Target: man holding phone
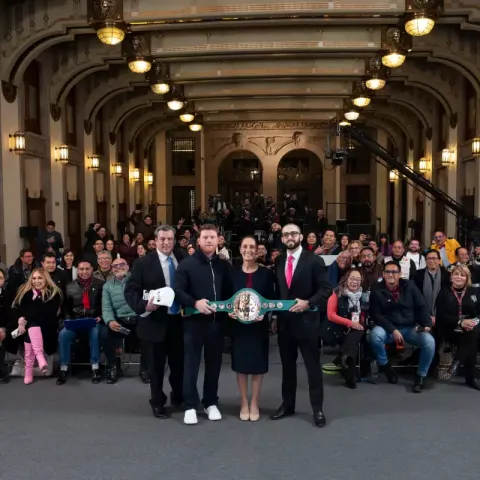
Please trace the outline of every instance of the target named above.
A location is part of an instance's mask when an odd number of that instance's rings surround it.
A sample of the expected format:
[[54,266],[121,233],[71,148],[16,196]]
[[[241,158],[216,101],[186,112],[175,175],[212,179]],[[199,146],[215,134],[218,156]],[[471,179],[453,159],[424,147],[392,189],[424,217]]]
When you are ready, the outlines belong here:
[[389,382],[393,384],[398,383],[398,376],[389,363],[385,348],[385,343],[394,343],[401,345],[408,343],[420,349],[420,359],[412,391],[419,394],[424,388],[426,377],[435,353],[435,340],[430,333],[432,325],[430,313],[423,296],[413,282],[401,278],[401,270],[399,264],[394,261],[385,262],[383,274],[384,282],[379,283],[377,287],[370,293],[370,309],[371,319],[376,325],[371,332],[369,339],[373,351],[380,367],[384,372]]

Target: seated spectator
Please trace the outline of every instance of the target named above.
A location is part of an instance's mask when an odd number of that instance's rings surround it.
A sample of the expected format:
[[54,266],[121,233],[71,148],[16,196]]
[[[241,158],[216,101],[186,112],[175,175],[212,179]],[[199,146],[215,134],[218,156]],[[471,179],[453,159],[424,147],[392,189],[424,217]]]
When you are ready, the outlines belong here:
[[104,251],[104,240],[98,238],[94,241],[93,246],[93,252],[91,251],[86,251],[83,255],[82,259],[86,261],[95,269],[97,269],[99,265],[98,266],[98,261],[97,257],[100,252]]
[[408,280],[414,277],[416,270],[415,262],[411,259],[405,255],[405,248],[402,241],[398,240],[393,243],[392,248],[392,256],[385,256],[384,260],[385,264],[390,261],[395,261],[400,266],[401,272],[401,279]]
[[341,280],[338,286],[328,300],[327,311],[328,322],[323,322],[325,334],[322,336],[325,343],[331,345],[340,344],[340,363],[346,386],[352,389],[356,389],[356,362],[359,346],[365,336],[366,314],[369,305],[365,302],[366,298],[362,290],[362,274],[357,270],[351,268]]
[[140,258],[145,256],[147,252],[146,248],[144,244],[138,244],[136,248],[137,256],[137,258]]
[[142,210],[136,209],[131,215],[129,219],[130,223],[135,227],[135,234],[140,233],[142,234],[143,238],[140,243],[146,239],[148,240],[154,236],[154,232],[156,227],[153,223],[153,218],[149,215],[145,215],[142,221]]
[[34,267],[34,256],[32,251],[28,249],[22,249],[20,252],[19,257],[13,266],[11,266],[8,272],[9,283],[9,287],[15,294],[19,287],[25,283],[28,279]]
[[65,273],[61,269],[57,268],[56,257],[54,253],[45,253],[42,258],[42,266],[49,274],[51,279],[54,283],[61,291],[64,297],[67,281]]
[[136,247],[133,241],[133,239],[130,233],[124,233],[122,237],[122,241],[118,246],[118,252],[121,258],[124,258],[131,267],[136,257]]
[[480,266],[475,261],[471,261],[470,258],[469,253],[467,249],[463,247],[456,248],[455,254],[456,258],[456,262],[448,267],[448,270],[450,273],[454,266],[460,265],[464,265],[470,270],[472,283],[476,285],[480,283]]
[[322,249],[318,241],[317,236],[314,232],[310,232],[307,236],[305,244],[305,248],[310,251],[318,255],[322,254]]
[[339,244],[341,252],[342,251],[347,250],[350,242],[350,238],[349,235],[345,234],[342,234],[340,238]]
[[351,258],[351,263],[353,267],[358,268],[361,266],[360,253],[363,246],[359,240],[354,240],[350,242],[348,249],[351,254],[352,260]]
[[322,240],[322,247],[321,245],[322,250],[321,255],[335,255],[339,253],[341,249],[336,243],[336,238],[335,233],[331,230],[327,229],[324,233]]
[[108,251],[110,254],[112,259],[117,257],[117,250],[115,246],[115,243],[113,239],[108,239],[105,243],[105,251]]
[[378,245],[376,241],[372,240],[371,239],[368,243],[368,245],[373,251],[375,255],[377,264],[383,264],[384,262],[384,257],[382,253],[380,253]]
[[58,317],[60,310],[63,295],[61,291],[52,280],[48,272],[43,268],[35,268],[26,283],[19,288],[12,304],[12,323],[17,327],[19,335],[23,335],[25,358],[25,366],[24,381],[26,385],[33,383],[33,370],[36,359],[40,370],[45,374],[48,370],[48,364],[44,354],[51,355],[57,350]]
[[454,376],[458,371],[459,367],[464,364],[465,383],[475,390],[480,390],[480,386],[475,377],[475,368],[479,342],[480,329],[479,325],[480,313],[480,289],[471,285],[471,275],[467,266],[459,265],[454,267],[451,272],[451,286],[444,287],[437,299],[436,306],[436,322],[439,339],[457,346],[457,350],[451,367],[448,372]]
[[155,251],[156,247],[155,241],[154,239],[150,239],[147,244],[147,251],[150,252]]
[[375,254],[371,247],[365,247],[361,249],[360,257],[361,265],[360,269],[363,279],[362,283],[362,287],[363,291],[368,291],[375,287],[383,277],[383,267],[376,263]]
[[[66,296],[64,300],[64,319],[95,318],[97,322],[96,327],[92,328],[87,331],[89,337],[90,351],[90,361],[92,369],[92,383],[96,384],[100,382],[99,364],[100,358],[100,353],[99,336],[101,317],[101,302],[102,290],[104,282],[93,278],[93,267],[88,261],[82,260],[78,266],[78,278],[66,286]],[[68,366],[70,362],[70,354],[71,344],[77,337],[77,332],[64,328],[60,331],[59,340],[60,372],[57,381],[57,385],[63,385],[67,380],[67,376]]]
[[432,320],[432,325],[435,326],[436,308],[436,300],[442,288],[450,285],[450,275],[444,268],[440,266],[440,255],[438,251],[434,250],[428,250],[425,252],[426,264],[426,268],[416,271],[412,279],[424,297]]
[[57,268],[64,273],[65,281],[66,285],[76,279],[78,274],[75,260],[75,256],[72,250],[68,249],[64,251],[62,260],[60,264]]
[[10,333],[7,327],[10,319],[10,307],[12,302],[9,294],[10,292],[7,286],[7,268],[0,268],[0,383],[8,383],[9,379],[9,375],[8,368],[4,365],[5,357],[7,350],[7,335]]
[[[105,284],[102,291],[102,317],[105,324],[108,328],[107,334],[103,339],[104,348],[107,359],[107,384],[112,384],[116,383],[120,369],[120,366],[115,354],[115,340],[124,339],[125,335],[120,332],[121,326],[130,330],[133,337],[138,319],[134,311],[130,308],[125,299],[124,294],[125,285],[129,275],[129,267],[125,259],[120,258],[116,258],[112,264],[113,277],[108,280]],[[140,356],[140,376],[145,384],[149,382],[147,366],[143,355]]]
[[420,270],[426,268],[426,260],[424,256],[420,250],[420,241],[413,239],[409,243],[408,250],[406,256],[412,260],[415,264],[416,270]]
[[435,341],[430,332],[432,324],[430,315],[424,299],[414,283],[401,278],[401,269],[396,261],[387,261],[384,266],[384,280],[370,293],[370,318],[376,324],[369,337],[370,344],[380,367],[386,375],[389,382],[393,384],[398,383],[398,376],[389,363],[385,347],[385,343],[395,343],[400,346],[407,342],[421,349],[419,363],[412,391],[420,394],[425,384],[425,380],[435,353]]
[[97,256],[97,260],[99,267],[94,271],[93,276],[96,279],[100,280],[104,282],[114,277],[111,266],[112,266],[112,257],[110,252],[106,250],[102,250],[104,251],[99,252]]
[[225,238],[223,235],[219,235],[218,240],[218,253],[217,253],[220,257],[221,258],[225,260],[231,260],[229,251],[228,250],[225,243]]
[[379,249],[380,253],[385,257],[388,257],[392,255],[392,246],[389,241],[389,237],[388,234],[384,233],[380,233],[378,241]]
[[329,281],[330,285],[334,288],[337,286],[341,279],[350,269],[352,265],[352,256],[348,249],[339,253],[334,262],[330,265],[329,270]]
[[434,243],[431,245],[431,249],[439,251],[441,258],[443,268],[448,268],[451,264],[455,263],[456,259],[455,253],[457,249],[461,246],[456,239],[451,238],[447,238],[444,232],[438,231],[434,233]]

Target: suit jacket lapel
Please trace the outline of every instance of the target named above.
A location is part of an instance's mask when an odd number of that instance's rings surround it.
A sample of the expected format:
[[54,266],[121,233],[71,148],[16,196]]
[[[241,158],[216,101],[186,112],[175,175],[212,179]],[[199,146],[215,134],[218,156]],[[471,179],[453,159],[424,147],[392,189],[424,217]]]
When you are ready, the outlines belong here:
[[286,257],[282,256],[283,257],[279,257],[278,261],[276,263],[276,268],[278,281],[278,285],[281,291],[286,291],[284,292],[288,293],[288,287],[286,281],[285,273],[285,269]]
[[151,253],[152,257],[152,261],[155,262],[153,271],[155,272],[157,280],[166,286],[166,280],[164,275],[163,270],[158,253],[159,252],[155,251]]

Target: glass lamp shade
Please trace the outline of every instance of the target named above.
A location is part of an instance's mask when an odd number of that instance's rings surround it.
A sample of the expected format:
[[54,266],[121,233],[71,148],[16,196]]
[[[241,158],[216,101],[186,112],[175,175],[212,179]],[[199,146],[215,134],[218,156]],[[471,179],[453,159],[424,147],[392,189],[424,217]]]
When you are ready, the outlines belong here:
[[203,126],[201,124],[195,123],[189,125],[189,129],[194,132],[198,132],[202,130]]
[[352,100],[355,106],[360,107],[360,108],[365,107],[369,105],[371,101],[371,98],[367,96],[362,95],[358,95],[360,96],[353,98],[353,100]]
[[9,148],[10,152],[14,152],[16,154],[21,154],[25,152],[26,148],[25,134],[20,132],[16,132],[15,134],[11,135],[9,135]]
[[181,121],[185,123],[189,123],[193,121],[195,117],[195,115],[194,114],[185,112],[186,113],[182,113],[179,117]]
[[391,182],[395,182],[397,180],[398,176],[398,172],[395,170],[391,170],[389,173],[389,181]]
[[358,111],[352,109],[350,110],[346,110],[348,111],[344,112],[344,116],[346,120],[351,121],[357,120],[359,116],[360,115]]
[[472,142],[472,155],[476,157],[480,156],[480,138],[476,137],[478,138],[474,138]]
[[143,58],[136,58],[138,59],[133,59],[128,62],[128,65],[130,69],[133,73],[138,73],[140,74],[148,72],[151,68],[151,62]]
[[123,165],[120,163],[117,163],[113,164],[113,175],[118,176],[122,176],[123,172]]
[[163,95],[169,92],[170,90],[170,86],[168,83],[164,82],[161,82],[157,83],[151,84],[151,90],[156,94]]
[[410,18],[405,24],[405,29],[408,34],[412,36],[422,36],[427,35],[431,32],[435,25],[435,19],[432,17],[422,13],[419,13]]
[[406,56],[406,55],[396,52],[392,52],[385,54],[382,58],[382,64],[387,67],[392,68],[397,68],[401,66],[405,62]]
[[426,158],[421,158],[419,161],[419,171],[420,173],[424,173],[427,172],[428,168],[428,163]]
[[97,36],[99,40],[103,43],[107,45],[113,46],[119,44],[124,40],[126,33],[124,29],[119,27],[114,23],[110,24],[104,24],[101,28],[97,29]]
[[351,126],[351,123],[347,120],[343,120],[339,122],[339,126],[343,126],[341,127],[347,126]]
[[140,179],[140,173],[139,169],[136,168],[131,171],[131,176],[133,180],[133,181],[138,182]]
[[450,161],[452,153],[449,149],[443,149],[441,159],[442,165],[448,165],[453,162]]
[[149,172],[146,175],[146,179],[145,177],[146,182],[148,185],[152,185],[153,183],[153,173]]
[[90,158],[90,165],[89,169],[97,171],[100,167],[100,160],[99,156],[95,155],[91,157]]
[[386,80],[382,78],[374,77],[374,78],[367,79],[365,83],[366,87],[370,89],[371,90],[379,90],[385,87],[386,83]]
[[168,108],[174,111],[176,111],[181,110],[184,106],[185,102],[179,99],[173,99],[167,102]]
[[66,145],[61,145],[55,149],[58,151],[58,156],[57,160],[59,163],[68,164],[69,162],[69,147]]

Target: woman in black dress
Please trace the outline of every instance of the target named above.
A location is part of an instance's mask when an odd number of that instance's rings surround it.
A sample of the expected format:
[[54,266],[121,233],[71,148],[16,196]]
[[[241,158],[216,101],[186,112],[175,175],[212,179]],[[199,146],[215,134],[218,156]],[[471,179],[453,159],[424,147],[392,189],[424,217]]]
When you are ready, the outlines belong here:
[[[269,326],[268,319],[261,316],[254,323],[246,324],[235,321],[232,330],[232,368],[237,374],[237,381],[241,399],[240,419],[254,421],[259,420],[259,410],[258,401],[264,374],[268,372],[269,340]],[[242,266],[233,270],[233,287],[235,292],[245,288],[251,288],[267,299],[274,299],[274,276],[271,270],[259,265],[255,262],[257,251],[257,240],[252,236],[247,236],[242,239],[239,250],[243,260]],[[248,402],[248,375],[252,375],[252,396],[250,406]],[[235,318],[234,313],[229,316]]]

